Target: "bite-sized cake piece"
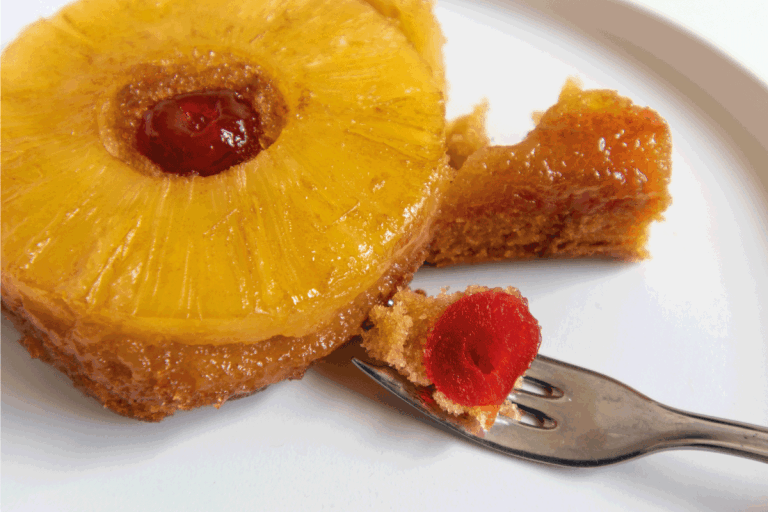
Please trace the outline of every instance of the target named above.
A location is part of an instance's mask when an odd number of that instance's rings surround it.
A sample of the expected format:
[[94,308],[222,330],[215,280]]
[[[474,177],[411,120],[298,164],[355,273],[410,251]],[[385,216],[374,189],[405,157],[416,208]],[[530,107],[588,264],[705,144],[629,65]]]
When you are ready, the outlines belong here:
[[[575,257],[596,256],[637,261],[648,256],[645,246],[650,222],[660,219],[671,200],[668,190],[671,167],[671,140],[667,123],[653,110],[637,106],[612,90],[583,90],[570,79],[562,90],[558,103],[537,118],[537,127],[515,146],[484,146],[467,157],[447,194],[427,261],[438,266],[499,260],[547,257]],[[472,151],[465,146],[451,145],[451,141],[465,141],[460,132],[449,135],[449,154]],[[458,126],[471,126],[474,134],[482,119],[475,112]],[[475,134],[471,140],[483,140]]]
[[538,323],[529,312],[527,302],[514,287],[490,289],[480,286],[470,286],[464,291],[449,294],[445,291],[432,298],[418,291],[401,290],[393,297],[391,307],[375,306],[369,318],[372,327],[364,333],[362,345],[370,356],[391,366],[413,383],[428,389],[439,406],[453,415],[465,415],[475,419],[485,429],[490,429],[500,411],[509,416],[517,417],[516,407],[506,400],[516,382],[529,367],[536,355],[541,341],[541,331]]
[[2,308],[22,334],[27,350],[65,372],[76,385],[117,413],[156,421],[181,409],[220,404],[284,379],[301,377],[309,365],[358,334],[371,306],[385,302],[422,264],[442,192],[453,172],[446,164],[444,92],[440,30],[429,3],[419,0],[293,0],[78,0],[50,18],[32,24],[2,52]]

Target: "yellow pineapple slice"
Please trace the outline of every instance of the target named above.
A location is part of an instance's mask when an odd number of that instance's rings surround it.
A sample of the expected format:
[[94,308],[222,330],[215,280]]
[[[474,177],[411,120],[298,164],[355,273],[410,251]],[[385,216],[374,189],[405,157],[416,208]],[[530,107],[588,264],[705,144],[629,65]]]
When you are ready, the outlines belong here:
[[[31,25],[2,54],[2,305],[23,332],[31,352],[59,366],[83,388],[120,413],[155,420],[175,411],[250,393],[282,378],[300,376],[311,361],[324,355],[356,333],[369,308],[392,293],[421,263],[438,197],[446,182],[442,68],[424,56],[440,51],[416,39],[414,26],[437,26],[429,9],[401,16],[410,33],[366,3],[355,0],[189,0],[147,1],[79,0],[49,19]],[[160,100],[180,94],[221,88],[236,90],[248,98],[266,123],[264,149],[254,158],[210,177],[166,174],[135,149],[135,134],[143,113]]]
[[445,85],[443,57],[443,47],[445,40],[438,22],[432,14],[434,0],[365,0],[380,13],[394,22],[421,55],[430,67],[441,85]]

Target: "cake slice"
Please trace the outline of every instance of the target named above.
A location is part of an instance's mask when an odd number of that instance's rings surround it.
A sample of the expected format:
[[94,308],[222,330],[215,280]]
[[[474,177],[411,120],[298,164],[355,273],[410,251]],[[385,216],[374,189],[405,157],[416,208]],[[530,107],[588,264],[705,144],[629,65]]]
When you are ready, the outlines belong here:
[[557,104],[536,117],[537,125],[522,142],[513,146],[490,146],[483,131],[485,109],[481,107],[471,114],[454,122],[448,129],[448,150],[452,165],[460,168],[444,202],[427,262],[436,266],[501,260],[552,257],[564,258],[598,256],[624,260],[639,260],[648,256],[645,246],[650,223],[661,218],[671,199],[667,189],[671,171],[671,143],[668,125],[655,111],[637,106],[612,90],[582,90],[574,80],[565,83]]
[[389,365],[415,384],[424,387],[440,407],[451,414],[473,420],[483,429],[490,430],[498,414],[520,419],[517,407],[505,399],[536,355],[541,341],[540,327],[528,310],[527,300],[514,287],[489,289],[481,286],[470,286],[464,291],[449,294],[445,291],[434,297],[428,297],[423,292],[404,289],[394,295],[391,307],[375,306],[369,317],[371,326],[363,335],[362,345],[371,357]]
[[439,28],[429,3],[416,0],[377,0],[374,6],[358,0],[189,0],[149,1],[77,0],[53,16],[30,25],[2,52],[2,266],[2,309],[18,329],[29,352],[65,372],[78,387],[117,413],[155,422],[179,410],[224,403],[283,380],[301,378],[308,366],[358,334],[371,306],[385,302],[422,264],[441,195],[453,172],[445,163],[444,83]]

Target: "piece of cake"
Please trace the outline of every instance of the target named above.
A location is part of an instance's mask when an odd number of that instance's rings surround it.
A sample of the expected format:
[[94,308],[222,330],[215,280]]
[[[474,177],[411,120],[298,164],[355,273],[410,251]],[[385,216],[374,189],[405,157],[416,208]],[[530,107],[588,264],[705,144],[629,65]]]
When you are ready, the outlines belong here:
[[452,124],[448,136],[449,154],[460,169],[445,199],[427,262],[437,266],[511,259],[566,258],[594,256],[636,261],[648,256],[645,246],[650,223],[661,218],[671,199],[667,189],[671,171],[671,145],[669,129],[665,121],[653,110],[637,106],[612,90],[581,90],[575,81],[569,80],[564,87],[557,104],[536,117],[537,125],[522,142],[513,146],[485,146],[482,130],[484,110],[480,109],[469,116]]
[[371,357],[391,366],[413,383],[426,388],[438,405],[450,414],[472,418],[484,429],[490,429],[499,413],[517,418],[516,406],[506,400],[514,385],[522,376],[536,355],[541,341],[541,329],[528,310],[527,300],[514,287],[489,289],[481,286],[471,286],[462,292],[448,293],[444,291],[433,298],[404,288],[393,297],[391,306],[374,306],[369,318],[370,328],[362,334],[362,345]]
[[287,378],[299,378],[308,366],[357,334],[371,307],[387,300],[422,263],[440,197],[452,172],[446,164],[442,39],[429,2],[417,0],[279,0],[129,0],[81,0],[26,28],[2,53],[2,309],[18,328],[30,353],[63,370],[77,386],[117,413],[157,421],[177,410],[222,403]]

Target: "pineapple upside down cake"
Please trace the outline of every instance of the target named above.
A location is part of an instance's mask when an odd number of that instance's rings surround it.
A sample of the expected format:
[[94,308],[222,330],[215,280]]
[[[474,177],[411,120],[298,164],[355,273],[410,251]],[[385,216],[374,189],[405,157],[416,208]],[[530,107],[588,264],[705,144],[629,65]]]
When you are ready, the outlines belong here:
[[[31,25],[2,52],[2,308],[18,329],[29,352],[63,370],[77,386],[115,412],[155,422],[179,410],[223,403],[282,380],[301,377],[308,366],[359,333],[374,306],[373,321],[402,310],[378,307],[400,290],[398,301],[422,308],[405,287],[423,261],[438,265],[533,257],[603,255],[627,259],[643,258],[647,227],[669,203],[669,133],[665,122],[649,109],[640,109],[611,91],[582,91],[568,83],[557,105],[541,116],[535,130],[516,147],[489,146],[481,108],[445,127],[442,35],[428,0],[189,0],[147,1],[78,0],[53,17]],[[503,405],[499,398],[527,366],[517,363],[505,369],[495,363],[532,359],[540,342],[538,324],[530,317],[523,345],[503,340],[480,352],[497,362],[488,366],[504,386],[463,398],[444,385],[436,396],[447,410],[472,416],[487,427]],[[455,301],[460,312],[487,298],[501,310],[528,311],[517,290],[472,290],[435,301],[441,312]],[[394,331],[376,341],[382,348],[403,334]],[[435,357],[436,369],[451,358]],[[452,373],[437,369],[428,379]]]
[[32,24],[2,52],[2,304],[32,355],[48,361],[69,375],[76,385],[118,413],[156,421],[174,412],[246,395],[284,378],[300,378],[307,366],[357,333],[370,308],[391,296],[422,263],[439,197],[451,174],[445,160],[444,82],[441,52],[442,36],[428,3],[404,0],[336,0],[193,0],[147,1],[79,0],[50,18]]

